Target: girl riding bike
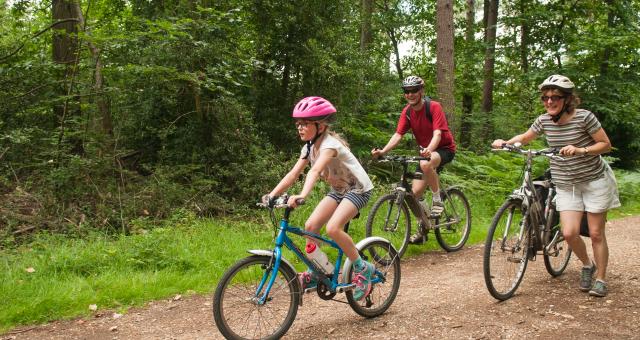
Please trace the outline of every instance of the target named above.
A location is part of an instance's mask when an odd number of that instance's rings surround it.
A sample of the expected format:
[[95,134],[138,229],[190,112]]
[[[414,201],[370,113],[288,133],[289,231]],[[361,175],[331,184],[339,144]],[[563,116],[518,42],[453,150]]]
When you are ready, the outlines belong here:
[[[354,155],[350,151],[346,142],[330,129],[330,124],[335,120],[337,110],[329,101],[321,97],[306,97],[299,101],[294,108],[292,115],[301,140],[306,142],[301,151],[301,156],[293,167],[270,193],[262,198],[267,201],[272,197],[279,196],[292,186],[308,164],[311,168],[306,176],[301,192],[297,195],[290,196],[287,204],[295,209],[300,199],[305,199],[319,179],[325,180],[332,189],[321,201],[305,223],[305,230],[316,233],[326,224],[327,235],[335,241],[344,251],[353,264],[354,271],[353,282],[355,286],[353,297],[357,300],[361,300],[371,292],[371,277],[375,269],[372,264],[361,259],[352,238],[343,229],[344,225],[358,214],[359,210],[363,208],[370,198],[373,185],[365,171]],[[311,288],[317,284],[316,274],[308,270],[300,275],[303,288]],[[314,242],[307,239],[307,248]]]

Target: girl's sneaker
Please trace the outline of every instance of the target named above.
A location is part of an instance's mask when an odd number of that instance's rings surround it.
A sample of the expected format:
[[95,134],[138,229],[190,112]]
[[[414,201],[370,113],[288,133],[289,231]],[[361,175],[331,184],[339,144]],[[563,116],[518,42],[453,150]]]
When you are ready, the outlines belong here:
[[315,274],[314,274],[309,270],[306,271],[298,274],[298,276],[302,289],[303,293],[306,289],[312,289],[317,287],[317,279]]
[[363,260],[358,269],[354,264],[354,275],[352,281],[355,285],[354,293],[353,294],[353,298],[358,301],[364,298],[370,294],[372,287],[371,278],[375,270],[374,265],[368,262]]

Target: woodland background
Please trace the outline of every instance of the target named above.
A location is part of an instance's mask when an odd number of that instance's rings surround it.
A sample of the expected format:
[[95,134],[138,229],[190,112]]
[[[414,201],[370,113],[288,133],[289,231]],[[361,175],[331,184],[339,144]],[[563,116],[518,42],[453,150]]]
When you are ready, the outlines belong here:
[[[399,87],[404,76],[415,73],[427,80],[426,93],[443,103],[460,149],[453,172],[461,181],[475,179],[474,191],[491,190],[491,180],[500,173],[484,160],[490,141],[523,132],[542,111],[536,86],[550,74],[566,74],[577,84],[584,107],[596,113],[612,141],[614,167],[631,170],[637,168],[640,151],[640,0],[481,0],[365,0],[357,1],[203,0],[48,0],[42,1],[0,0],[0,247],[12,247],[39,231],[81,236],[92,230],[128,235],[185,212],[206,216],[250,215],[256,199],[273,187],[295,158],[301,146],[289,115],[294,104],[304,96],[321,95],[333,102],[340,112],[336,129],[346,137],[354,151],[378,182],[389,179],[389,172],[369,162],[369,149],[384,145],[393,131],[404,101]],[[409,139],[405,145],[407,153],[414,147]],[[409,41],[412,50],[402,50]]]

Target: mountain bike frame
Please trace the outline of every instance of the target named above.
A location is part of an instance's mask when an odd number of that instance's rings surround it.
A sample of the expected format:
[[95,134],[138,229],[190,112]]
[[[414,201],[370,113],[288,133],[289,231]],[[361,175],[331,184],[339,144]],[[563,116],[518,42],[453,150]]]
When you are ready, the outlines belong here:
[[[402,171],[400,181],[399,183],[395,183],[393,189],[391,190],[397,194],[397,204],[401,204],[404,200],[412,213],[426,229],[432,229],[446,226],[458,223],[458,221],[451,221],[437,224],[433,224],[433,219],[430,218],[430,207],[425,205],[426,211],[421,205],[418,198],[413,192],[409,179],[413,180],[418,179],[414,174],[408,171],[408,167],[410,163],[418,163],[421,161],[429,161],[430,158],[414,156],[407,157],[405,156],[389,156],[382,156],[380,161],[391,161],[400,163],[402,166]],[[447,190],[441,188],[440,192],[445,195],[447,194]],[[452,213],[457,216],[457,211]]]

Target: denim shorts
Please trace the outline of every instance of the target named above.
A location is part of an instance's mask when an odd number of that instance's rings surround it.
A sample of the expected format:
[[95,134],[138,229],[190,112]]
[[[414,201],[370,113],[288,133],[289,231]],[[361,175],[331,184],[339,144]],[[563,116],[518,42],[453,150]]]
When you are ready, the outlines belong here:
[[359,212],[367,203],[372,195],[372,191],[368,191],[363,193],[357,193],[350,191],[345,194],[340,194],[334,191],[330,191],[327,196],[335,200],[340,204],[343,199],[346,199],[351,202],[356,206]]
[[589,182],[580,183],[576,184],[571,187],[557,187],[556,204],[558,211],[584,211],[594,213],[602,213],[620,206],[617,184],[613,172],[607,164],[603,177],[597,179]]

